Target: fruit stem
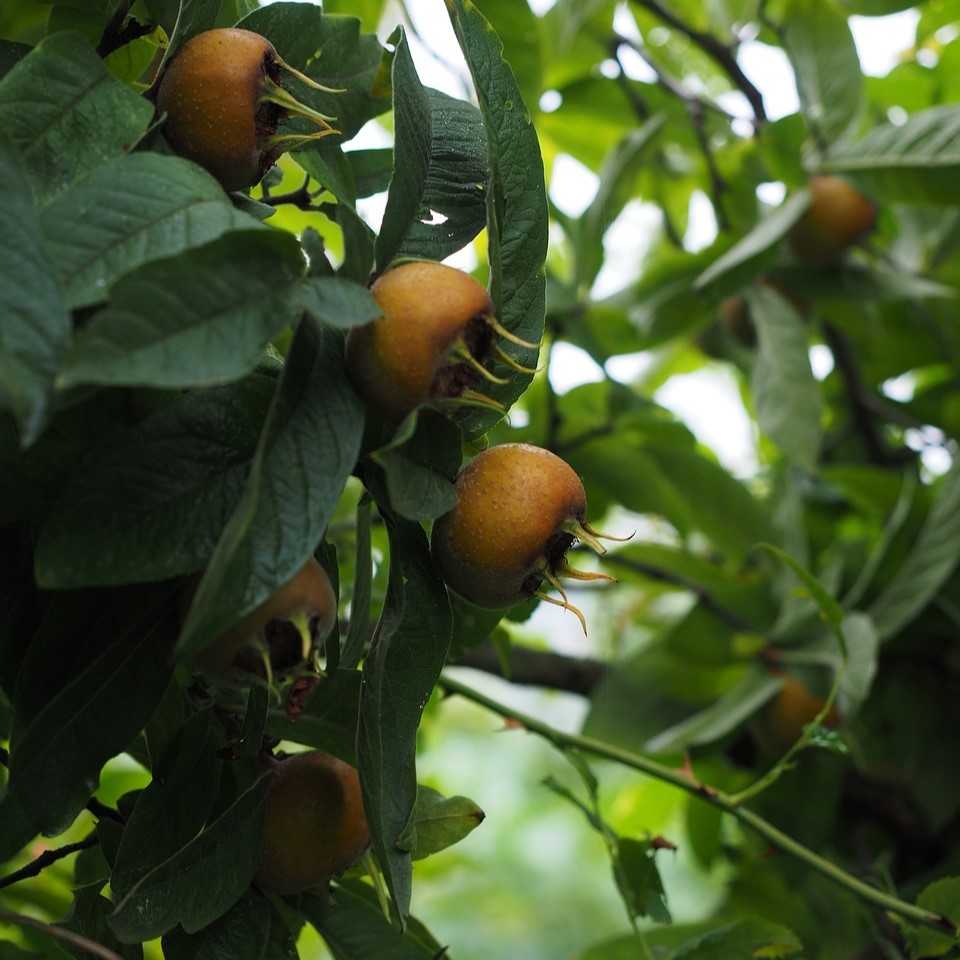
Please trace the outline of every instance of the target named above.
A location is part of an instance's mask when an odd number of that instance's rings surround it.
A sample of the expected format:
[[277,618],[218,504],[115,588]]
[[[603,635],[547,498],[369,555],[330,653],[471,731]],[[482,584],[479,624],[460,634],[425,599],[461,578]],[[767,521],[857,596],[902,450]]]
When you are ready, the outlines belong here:
[[439,684],[448,694],[458,694],[541,737],[562,752],[575,750],[615,762],[669,784],[731,815],[747,828],[765,839],[775,848],[805,863],[809,867],[865,901],[917,924],[954,938],[958,938],[958,926],[948,918],[890,895],[848,873],[829,860],[803,845],[749,809],[732,803],[730,796],[698,781],[687,768],[673,769],[643,756],[593,738],[561,731],[536,718],[515,710],[442,673]]

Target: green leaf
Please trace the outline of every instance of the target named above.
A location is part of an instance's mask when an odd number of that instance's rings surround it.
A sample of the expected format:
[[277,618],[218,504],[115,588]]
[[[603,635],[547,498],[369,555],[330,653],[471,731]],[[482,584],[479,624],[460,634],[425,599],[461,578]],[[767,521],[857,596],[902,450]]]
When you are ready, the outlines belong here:
[[791,228],[811,206],[810,192],[804,189],[793,194],[780,206],[766,216],[745,236],[720,256],[705,270],[699,275],[694,283],[694,289],[715,294],[721,294],[737,290],[747,281],[762,272],[773,260],[779,245]]
[[71,475],[58,502],[41,531],[37,549],[36,567],[38,583],[54,588],[127,583],[134,579],[149,581],[182,575],[200,569],[210,558],[225,525],[240,498],[276,384],[270,377],[256,375],[234,384],[186,393],[181,399],[103,444]]
[[355,282],[336,277],[309,277],[303,283],[300,290],[300,304],[314,319],[329,326],[343,329],[371,322],[381,315],[382,311],[367,287]]
[[145,588],[132,587],[111,595],[60,595],[32,640],[19,669],[15,694],[16,726],[11,737],[9,780],[0,797],[0,860],[6,860],[22,845],[24,828],[54,836],[68,827],[96,788],[101,768],[106,761],[128,747],[161,700],[171,674],[170,655],[175,631],[169,587]]
[[874,196],[883,197],[885,203],[901,202],[960,205],[960,108],[954,105],[933,107],[913,115],[903,124],[884,124],[874,127],[861,139],[851,144],[845,144],[833,150],[823,164],[823,170],[853,174]]
[[802,111],[822,139],[830,143],[839,139],[851,125],[860,111],[863,83],[857,51],[845,11],[841,10],[833,0],[789,0],[782,13],[782,42],[794,70]]
[[342,664],[335,672],[322,678],[300,714],[292,719],[283,710],[271,709],[268,713],[266,733],[277,738],[326,751],[355,766],[356,762],[356,737],[361,685],[361,671],[345,668]]
[[353,669],[359,664],[365,651],[370,626],[373,577],[373,563],[371,538],[372,502],[368,495],[364,495],[357,504],[355,534],[355,566],[350,603],[350,617],[346,636],[341,654],[338,670]]
[[234,229],[256,230],[258,222],[234,207],[216,180],[201,167],[180,158],[149,153],[125,155],[72,182],[71,187],[43,206],[41,217],[45,245],[54,266],[55,274],[73,309],[102,301],[115,281],[141,265],[199,247]]
[[[331,136],[324,139],[337,143],[352,139],[367,121],[389,110],[391,106],[389,74],[386,52],[374,34],[361,33],[361,20],[347,16],[324,16],[319,7],[303,4],[283,3],[261,8],[240,21],[237,26],[262,34],[273,43],[282,59],[322,85],[344,92],[328,93],[317,90],[291,77],[285,77],[284,83],[299,101],[324,114],[335,117],[334,126],[343,138]],[[303,127],[303,132],[311,132],[316,127],[308,121]]]
[[391,261],[401,256],[441,260],[473,239],[485,225],[487,169],[483,127],[480,113],[475,106],[421,86],[404,33],[400,33],[393,62],[393,84],[395,141],[393,169],[383,221],[377,243],[376,263],[379,272],[387,268]]
[[543,90],[543,51],[540,39],[540,20],[527,3],[518,3],[513,0],[480,0],[477,5],[481,12],[494,28],[504,44],[504,59],[509,64],[526,103],[535,104]]
[[416,832],[416,846],[412,853],[413,859],[422,859],[440,851],[460,841],[482,823],[485,814],[475,802],[463,796],[446,797],[430,787],[419,785],[414,812],[414,825]]
[[868,613],[875,624],[881,642],[891,639],[919,615],[940,590],[960,562],[960,462],[955,462],[949,473],[941,479],[936,499],[910,552],[888,585],[869,607]]
[[[917,898],[917,905],[933,913],[944,917],[956,924],[960,924],[960,877],[945,877],[931,883],[921,891]],[[918,928],[908,931],[911,948],[911,957],[936,957],[951,953],[957,948],[958,939],[926,928]]]
[[[542,337],[545,312],[545,264],[549,220],[542,161],[536,131],[510,68],[502,56],[502,45],[490,26],[469,0],[445,0],[451,22],[473,78],[487,138],[489,181],[487,185],[487,223],[491,294],[500,324],[524,340],[537,344]],[[515,372],[506,386],[492,388],[490,395],[508,407],[524,392],[532,376]],[[484,433],[499,417],[487,412],[472,412],[465,420],[470,434]],[[535,364],[528,349],[505,344],[503,349],[524,365]]]
[[[116,939],[106,919],[113,909],[113,904],[99,892],[103,884],[98,882],[91,885],[74,890],[74,898],[66,917],[56,925],[83,936],[104,948],[112,950],[126,960],[142,960],[143,950],[141,944],[120,944]],[[92,955],[79,945],[67,940],[58,940],[61,947],[78,960],[87,960]],[[7,960],[7,955],[0,949],[0,956]]]
[[117,900],[125,896],[139,880],[194,839],[201,830],[214,803],[220,782],[222,762],[215,756],[220,744],[218,729],[211,722],[211,710],[206,708],[188,720],[168,748],[153,773],[153,780],[139,795],[125,826],[111,877],[111,887]]
[[37,439],[49,415],[50,398],[60,358],[68,346],[72,331],[71,317],[52,273],[52,266],[43,248],[40,225],[29,199],[29,188],[25,171],[7,138],[0,135],[0,259],[4,266],[0,278],[0,309],[3,319],[0,329],[0,409],[10,409],[17,422],[22,447],[29,446]]
[[791,931],[781,926],[756,918],[738,920],[694,937],[681,946],[672,956],[674,960],[705,960],[716,957],[736,957],[767,958],[773,960],[795,956],[802,950],[802,944]]
[[434,410],[419,408],[400,425],[389,444],[372,453],[371,458],[383,468],[391,508],[404,518],[412,520],[432,520],[448,512],[457,504],[454,481],[462,459],[462,437],[458,428],[450,419]]
[[241,500],[228,521],[197,590],[178,643],[178,655],[188,657],[199,651],[241,616],[258,606],[300,570],[320,541],[358,455],[364,422],[363,407],[346,380],[340,349],[333,336],[324,334],[312,319],[305,317],[297,326],[274,402],[265,424]]
[[128,152],[145,131],[153,115],[153,106],[129,87],[113,78],[91,47],[76,33],[57,33],[45,38],[0,81],[0,127],[20,151],[36,198],[44,202],[67,190],[74,182]]
[[390,572],[384,608],[364,663],[357,745],[358,766],[366,811],[376,855],[402,925],[409,912],[411,889],[411,852],[415,847],[413,814],[417,793],[415,761],[417,731],[420,719],[445,661],[453,626],[446,591],[432,564],[425,534],[420,524],[385,516],[390,542]]
[[110,302],[76,338],[73,348],[64,359],[57,386],[66,387],[83,384],[138,385],[160,387],[204,386],[239,378],[253,369],[265,344],[293,321],[295,313],[295,293],[304,268],[300,246],[292,235],[276,231],[234,231],[198,249],[143,265],[117,282],[111,291]]
[[646,751],[653,754],[677,753],[692,747],[715,743],[739,727],[765,703],[773,697],[782,685],[782,681],[769,673],[758,665],[744,673],[742,679],[707,707],[659,733],[648,741]]
[[187,933],[195,933],[221,917],[242,897],[259,865],[263,810],[271,775],[261,777],[250,787],[213,823],[188,845],[142,878],[126,896],[121,899],[110,919],[110,924],[119,939],[127,944],[160,937],[180,924]]
[[603,238],[607,230],[633,195],[641,166],[668,118],[661,113],[647,121],[637,129],[627,133],[606,158],[600,173],[600,183],[595,197],[576,223],[575,247],[577,256],[577,276],[579,284],[589,287],[596,278],[603,264],[604,255]]
[[752,379],[752,386],[757,417],[761,430],[774,441],[789,460],[800,469],[812,469],[819,457],[823,403],[820,387],[813,374],[810,363],[807,330],[800,316],[785,299],[769,288],[757,287],[747,291],[746,297],[758,337],[758,348]]
[[631,916],[639,918],[648,917],[655,921],[669,923],[671,918],[666,901],[666,895],[660,873],[655,860],[657,849],[651,840],[640,840],[620,836],[616,843],[616,855],[613,866],[616,883]]
[[423,926],[411,918],[404,931],[388,921],[369,886],[355,882],[338,882],[333,898],[324,898],[314,895],[305,895],[301,903],[301,911],[311,925],[315,927],[336,960],[435,960],[443,955],[443,950]]
[[211,924],[196,932],[186,933],[180,926],[163,937],[162,947],[165,960],[263,960],[270,936],[272,917],[270,904],[260,895],[252,890],[246,892],[234,906]]

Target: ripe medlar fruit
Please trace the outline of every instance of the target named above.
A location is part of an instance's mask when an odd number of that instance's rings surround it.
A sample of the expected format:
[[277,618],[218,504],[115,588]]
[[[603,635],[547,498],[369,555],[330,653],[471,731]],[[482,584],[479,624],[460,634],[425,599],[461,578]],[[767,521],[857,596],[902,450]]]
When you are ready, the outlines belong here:
[[[296,668],[308,658],[314,646],[326,639],[333,627],[337,614],[337,601],[329,578],[319,563],[312,557],[295,576],[276,590],[267,600],[240,620],[197,654],[195,661],[198,667],[210,676],[221,677],[233,668],[268,676],[282,674]],[[183,606],[185,613],[196,587],[196,580],[186,587]]]
[[[825,700],[814,693],[799,680],[790,674],[784,674],[782,687],[773,699],[766,703],[756,718],[755,731],[761,744],[774,752],[785,750],[792,746],[802,734],[804,726],[812,722],[824,706]],[[840,714],[832,705],[823,722],[826,727],[833,728],[840,724]]]
[[[524,443],[509,443],[485,449],[462,470],[456,482],[457,505],[433,524],[431,551],[440,574],[455,592],[476,605],[493,609],[506,608],[535,596],[576,613],[586,632],[584,615],[569,603],[558,577],[566,576],[581,580],[614,579],[604,574],[580,572],[569,566],[564,556],[576,539],[582,541],[602,556],[606,551],[597,538],[618,539],[597,533],[585,522],[586,498],[580,478],[566,462],[548,450]],[[544,593],[540,586],[544,579],[561,593],[560,601]]]
[[[163,130],[168,141],[179,154],[205,167],[228,190],[240,190],[257,184],[283,151],[335,132],[326,116],[298,102],[281,85],[283,70],[316,88],[335,93],[286,64],[266,37],[240,28],[217,28],[195,35],[176,53],[165,70],[157,92],[156,107],[166,118]],[[310,118],[318,124],[319,130],[310,135],[278,134],[279,123],[293,115]]]
[[836,262],[844,251],[872,229],[877,220],[877,207],[845,180],[831,175],[819,175],[812,178],[808,185],[811,196],[811,205],[788,233],[787,241],[797,260],[812,266],[824,266]]
[[351,329],[346,340],[345,363],[350,379],[370,410],[388,423],[397,424],[414,408],[427,401],[474,404],[504,408],[473,388],[483,379],[495,383],[506,383],[485,366],[493,357],[520,371],[530,373],[530,369],[520,366],[497,345],[498,337],[535,350],[538,345],[523,341],[508,331],[493,317],[494,309],[489,293],[478,281],[462,270],[432,261],[407,262],[379,276],[370,289],[383,314],[370,323]]
[[358,774],[354,767],[318,749],[291,756],[278,762],[266,800],[261,846],[261,861],[253,881],[264,891],[284,895],[297,893],[326,882],[361,857],[372,841],[364,812]]

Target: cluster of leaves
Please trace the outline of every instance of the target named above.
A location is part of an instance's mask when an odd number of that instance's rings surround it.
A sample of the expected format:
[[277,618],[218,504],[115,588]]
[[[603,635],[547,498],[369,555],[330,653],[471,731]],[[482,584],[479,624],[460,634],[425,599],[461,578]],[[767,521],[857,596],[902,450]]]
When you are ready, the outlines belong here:
[[[620,580],[591,629],[608,658],[585,684],[590,706],[580,750],[566,750],[580,784],[549,783],[602,836],[633,930],[581,957],[954,956],[957,943],[916,918],[960,915],[960,779],[950,756],[960,682],[960,471],[934,478],[926,465],[953,458],[960,414],[960,339],[955,322],[960,246],[955,144],[960,116],[952,100],[953,12],[931,4],[918,19],[918,52],[880,80],[862,76],[848,17],[877,12],[869,3],[783,0],[747,5],[559,0],[541,17],[516,0],[446,0],[478,105],[422,86],[402,31],[385,47],[375,37],[384,3],[307,5],[145,0],[140,4],[69,0],[41,19],[26,5],[1,6],[0,64],[0,565],[0,730],[10,775],[0,795],[0,862],[26,863],[29,842],[98,820],[74,866],[74,903],[57,928],[60,943],[80,957],[92,941],[130,958],[158,936],[168,958],[293,958],[302,924],[314,926],[337,958],[441,956],[440,946],[410,914],[412,861],[452,842],[479,819],[475,805],[418,788],[414,753],[422,713],[448,660],[481,664],[491,636],[510,672],[510,622],[450,597],[431,565],[423,525],[449,509],[465,443],[529,440],[561,453],[584,479],[593,517],[614,508],[657,518],[657,525],[606,558]],[[342,370],[343,331],[377,315],[366,283],[400,256],[444,259],[485,230],[490,287],[501,323],[529,342],[547,332],[546,374],[513,376],[494,396],[523,413],[511,423],[482,412],[448,418],[423,408],[391,435],[368,421]],[[225,194],[211,176],[166,150],[141,79],[196,32],[236,20],[272,40],[284,60],[342,94],[296,90],[343,132],[294,155],[311,188],[292,192],[310,227],[292,227],[275,182],[251,196]],[[265,737],[325,749],[357,764],[392,923],[369,883],[351,875],[336,882],[334,897],[265,898],[252,886],[266,784],[254,760]],[[325,673],[303,708],[261,686],[211,688],[191,670],[191,658],[316,554],[331,575],[349,624],[327,642]],[[730,878],[715,916],[673,926],[657,861],[674,843],[617,821],[584,754],[599,744],[608,756],[692,764],[678,842]],[[736,377],[761,437],[757,475],[741,481],[652,395],[671,375],[715,365]],[[850,175],[882,208],[869,248],[817,269],[793,260],[783,240],[811,203],[805,185],[812,170]],[[770,742],[762,719],[787,674],[838,704],[842,731],[807,728],[804,754]],[[735,57],[737,35],[782,48],[796,77],[799,111],[774,121]],[[635,277],[611,295],[598,294],[612,224],[640,198],[659,214]],[[646,351],[657,361],[629,383],[610,374],[558,396],[548,376],[557,343],[576,345],[608,372],[616,358]],[[546,202],[542,158],[573,157],[598,176],[597,195],[577,217]],[[105,763],[124,753],[152,777],[110,810],[92,798]],[[738,834],[729,822],[745,802],[804,845],[796,859],[764,857],[771,833]],[[719,231],[704,250],[685,244],[694,198],[708,197]],[[366,122],[393,110],[393,148],[343,150]],[[923,908],[899,917],[866,905],[854,874]],[[364,197],[387,193],[378,232],[357,211]],[[811,344],[829,350],[834,369],[819,380],[810,366]],[[786,186],[787,202],[770,208],[757,193],[769,181]],[[183,578],[203,571],[189,611],[178,609]],[[723,321],[728,300],[738,298],[748,329]],[[531,679],[563,687],[555,659]],[[909,381],[908,400],[884,387]],[[837,867],[810,870],[819,853]]]

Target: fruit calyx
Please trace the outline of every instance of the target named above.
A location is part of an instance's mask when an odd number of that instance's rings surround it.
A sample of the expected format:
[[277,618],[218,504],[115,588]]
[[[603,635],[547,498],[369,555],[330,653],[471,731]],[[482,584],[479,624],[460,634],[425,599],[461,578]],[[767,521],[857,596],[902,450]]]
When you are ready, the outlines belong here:
[[534,351],[540,347],[506,330],[494,317],[494,306],[488,291],[467,272],[433,261],[406,261],[379,275],[370,289],[382,312],[380,317],[365,325],[351,329],[346,344],[346,363],[349,377],[371,411],[385,421],[396,425],[418,405],[430,402],[442,408],[466,406],[490,408],[504,414],[504,405],[484,392],[483,384],[502,385],[510,382],[490,369],[498,360],[517,372],[533,375],[536,369],[521,365],[500,346],[501,339]]

